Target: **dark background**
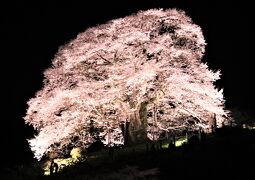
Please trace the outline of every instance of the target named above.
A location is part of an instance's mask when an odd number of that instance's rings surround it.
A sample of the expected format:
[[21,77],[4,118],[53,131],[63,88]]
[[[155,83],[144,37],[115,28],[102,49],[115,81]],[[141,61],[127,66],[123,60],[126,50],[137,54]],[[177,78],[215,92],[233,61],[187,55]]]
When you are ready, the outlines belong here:
[[3,163],[9,164],[18,162],[22,163],[30,160],[32,156],[25,139],[33,137],[33,129],[25,124],[23,118],[25,115],[27,106],[26,103],[42,86],[43,74],[44,69],[50,66],[52,60],[60,45],[62,45],[75,38],[78,33],[85,31],[88,27],[103,23],[111,19],[122,17],[141,10],[145,10],[151,8],[175,8],[185,10],[195,23],[201,26],[207,43],[206,52],[203,61],[208,63],[210,68],[215,69],[221,69],[222,74],[221,79],[216,84],[218,87],[223,88],[226,101],[226,108],[238,108],[245,112],[251,113],[255,110],[254,99],[255,99],[253,83],[254,72],[253,63],[254,58],[250,55],[254,53],[252,42],[253,31],[252,24],[252,12],[249,7],[253,7],[244,1],[233,2],[229,0],[216,0],[212,1],[198,0],[148,0],[104,1],[95,0],[91,2],[83,1],[30,1],[32,2],[22,0],[18,1],[11,0],[1,7],[2,16],[1,27],[3,31],[1,67],[2,77],[2,89],[5,91],[2,94],[3,115],[1,119],[1,134],[3,155],[8,158]]

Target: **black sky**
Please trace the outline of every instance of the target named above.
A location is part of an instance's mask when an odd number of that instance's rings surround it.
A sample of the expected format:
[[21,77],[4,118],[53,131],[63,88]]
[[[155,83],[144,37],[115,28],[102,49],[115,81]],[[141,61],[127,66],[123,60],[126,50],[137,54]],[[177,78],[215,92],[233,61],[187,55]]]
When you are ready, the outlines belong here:
[[86,1],[71,1],[67,2],[63,1],[17,1],[11,0],[6,5],[1,7],[4,13],[2,24],[4,44],[4,51],[5,57],[1,59],[3,76],[2,75],[3,82],[2,83],[4,91],[3,96],[5,106],[3,114],[4,128],[7,132],[3,137],[5,144],[14,143],[11,147],[17,148],[22,153],[26,154],[28,150],[24,150],[25,143],[25,139],[31,137],[32,133],[31,128],[24,126],[22,117],[25,116],[26,108],[26,102],[41,88],[43,76],[43,70],[50,66],[52,58],[57,51],[59,46],[64,44],[76,37],[79,32],[83,32],[88,27],[105,22],[108,20],[125,16],[143,9],[156,8],[176,8],[185,10],[187,13],[202,29],[207,43],[206,52],[203,62],[208,62],[210,68],[215,69],[221,69],[222,75],[222,79],[216,83],[218,86],[224,89],[227,107],[237,107],[247,111],[252,111],[255,109],[254,102],[255,97],[253,84],[254,72],[252,62],[255,59],[250,55],[255,52],[249,42],[252,42],[252,11],[248,10],[249,5],[242,1],[235,3],[229,0],[216,0],[212,1],[200,0],[138,0],[134,1],[130,0],[122,1],[103,1],[95,0],[89,3]]

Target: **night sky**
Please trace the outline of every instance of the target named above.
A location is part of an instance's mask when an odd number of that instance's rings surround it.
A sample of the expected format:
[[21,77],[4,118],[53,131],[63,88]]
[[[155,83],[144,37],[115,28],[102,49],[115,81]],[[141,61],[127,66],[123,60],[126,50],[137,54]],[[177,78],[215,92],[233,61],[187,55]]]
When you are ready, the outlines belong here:
[[5,152],[14,153],[14,160],[20,161],[31,156],[25,139],[33,136],[32,128],[24,125],[23,118],[27,107],[26,102],[42,87],[43,73],[44,69],[50,66],[52,60],[60,45],[64,44],[75,38],[78,33],[85,31],[88,27],[103,23],[109,20],[126,16],[141,10],[145,10],[151,8],[175,8],[185,10],[192,20],[202,28],[207,44],[205,57],[203,61],[208,63],[210,68],[215,69],[221,69],[222,75],[221,80],[217,82],[217,86],[224,89],[224,93],[226,100],[226,107],[231,108],[236,107],[248,112],[252,112],[255,108],[254,101],[255,97],[253,84],[254,72],[252,62],[255,59],[250,55],[254,53],[253,46],[249,45],[252,40],[252,11],[248,10],[251,5],[239,2],[235,4],[229,0],[217,0],[213,1],[197,0],[138,0],[134,1],[130,0],[113,2],[114,1],[93,1],[88,4],[84,1],[72,1],[68,2],[60,1],[14,1],[14,0],[2,7],[3,17],[2,26],[4,43],[3,55],[1,59],[2,83],[4,105],[1,130],[3,145]]

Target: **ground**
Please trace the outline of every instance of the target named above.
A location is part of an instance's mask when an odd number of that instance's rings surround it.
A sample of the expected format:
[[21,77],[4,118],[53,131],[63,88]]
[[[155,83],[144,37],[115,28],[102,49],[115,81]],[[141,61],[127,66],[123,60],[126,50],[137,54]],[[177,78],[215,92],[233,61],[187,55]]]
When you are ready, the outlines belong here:
[[[155,151],[150,151],[151,144],[146,147],[146,143],[138,145],[114,150],[110,156],[107,149],[97,152],[90,153],[85,161],[64,169],[60,172],[51,176],[43,176],[41,171],[34,167],[25,167],[18,169],[5,169],[5,170],[0,179],[43,179],[47,180],[56,179],[78,179],[157,179],[186,178],[203,178],[207,177],[214,178],[220,178],[225,177],[229,178],[238,177],[241,179],[246,179],[253,176],[255,157],[255,131],[241,128],[227,128],[218,129],[215,134],[208,135],[204,143],[193,144],[188,144],[172,149],[164,148],[159,150],[159,145],[155,146]],[[162,147],[167,147],[165,143]]]

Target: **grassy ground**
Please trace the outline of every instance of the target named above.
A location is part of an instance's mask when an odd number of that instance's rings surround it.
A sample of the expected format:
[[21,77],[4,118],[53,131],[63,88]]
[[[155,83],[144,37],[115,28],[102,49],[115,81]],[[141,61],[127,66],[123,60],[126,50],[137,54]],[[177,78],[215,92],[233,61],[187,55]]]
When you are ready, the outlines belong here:
[[[206,141],[202,143],[187,144],[173,149],[164,148],[162,149],[156,148],[156,151],[150,151],[146,145],[147,144],[140,144],[135,146],[122,148],[114,151],[112,155],[108,155],[108,150],[103,150],[99,152],[91,153],[85,161],[64,169],[60,172],[51,176],[45,176],[41,175],[40,169],[31,165],[30,167],[23,167],[23,169],[9,169],[9,171],[4,173],[0,179],[40,179],[44,180],[59,179],[67,180],[96,179],[150,179],[193,178],[223,178],[221,177],[246,179],[254,176],[255,162],[255,131],[235,128],[226,128],[224,129],[218,129],[217,133],[213,135],[207,136]],[[166,144],[162,147],[167,147]]]

